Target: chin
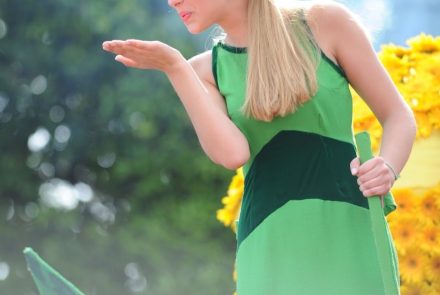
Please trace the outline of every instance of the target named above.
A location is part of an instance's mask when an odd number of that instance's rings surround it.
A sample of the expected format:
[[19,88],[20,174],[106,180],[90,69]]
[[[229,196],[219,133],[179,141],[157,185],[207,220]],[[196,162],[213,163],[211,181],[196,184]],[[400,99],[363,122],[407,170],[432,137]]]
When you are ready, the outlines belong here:
[[194,25],[192,25],[191,24],[187,26],[188,31],[192,34],[199,34],[205,31],[208,27],[204,26]]

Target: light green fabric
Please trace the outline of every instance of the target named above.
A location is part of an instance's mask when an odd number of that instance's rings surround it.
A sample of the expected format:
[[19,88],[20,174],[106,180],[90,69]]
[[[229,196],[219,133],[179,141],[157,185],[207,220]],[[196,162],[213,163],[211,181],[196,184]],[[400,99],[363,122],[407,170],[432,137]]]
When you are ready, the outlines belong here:
[[[372,235],[369,213],[368,209],[341,202],[311,199],[299,201],[290,201],[273,213],[243,241],[237,253],[237,266],[238,278],[237,295],[265,295],[269,294],[280,295],[374,295],[391,295],[385,294],[380,275],[380,269]],[[390,239],[388,246],[393,247]]]

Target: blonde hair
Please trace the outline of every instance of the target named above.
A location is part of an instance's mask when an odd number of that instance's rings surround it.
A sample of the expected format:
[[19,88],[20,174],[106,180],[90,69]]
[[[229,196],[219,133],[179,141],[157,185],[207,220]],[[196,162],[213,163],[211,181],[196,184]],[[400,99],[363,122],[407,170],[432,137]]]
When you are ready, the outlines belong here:
[[247,85],[245,101],[242,110],[245,115],[264,121],[270,121],[276,116],[284,116],[294,111],[316,93],[317,87],[316,69],[320,58],[320,51],[305,20],[305,8],[301,6],[285,8],[280,7],[272,0],[249,0],[248,15],[248,52]]

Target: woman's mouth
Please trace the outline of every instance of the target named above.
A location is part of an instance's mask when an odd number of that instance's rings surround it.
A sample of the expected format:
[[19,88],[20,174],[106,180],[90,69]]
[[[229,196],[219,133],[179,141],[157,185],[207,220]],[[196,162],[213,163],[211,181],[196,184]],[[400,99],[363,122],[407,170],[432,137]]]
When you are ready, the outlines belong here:
[[191,12],[183,12],[179,13],[180,16],[183,21],[186,22],[189,20],[192,14]]

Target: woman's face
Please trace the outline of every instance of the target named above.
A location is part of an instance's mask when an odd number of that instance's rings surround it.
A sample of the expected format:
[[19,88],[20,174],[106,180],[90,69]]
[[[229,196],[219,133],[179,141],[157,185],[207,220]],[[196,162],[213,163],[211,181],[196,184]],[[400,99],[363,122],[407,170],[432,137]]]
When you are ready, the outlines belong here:
[[196,34],[200,33],[207,29],[214,24],[218,24],[225,15],[228,0],[168,0],[168,5],[176,10],[179,16],[187,28],[191,33]]

